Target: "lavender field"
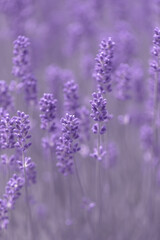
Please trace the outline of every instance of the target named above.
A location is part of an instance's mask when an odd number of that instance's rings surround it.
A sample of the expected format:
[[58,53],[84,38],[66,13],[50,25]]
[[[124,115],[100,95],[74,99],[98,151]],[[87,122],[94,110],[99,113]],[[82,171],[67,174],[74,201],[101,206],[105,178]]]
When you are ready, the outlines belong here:
[[0,239],[5,240],[160,240],[160,235],[160,0],[154,0],[47,0],[0,0]]

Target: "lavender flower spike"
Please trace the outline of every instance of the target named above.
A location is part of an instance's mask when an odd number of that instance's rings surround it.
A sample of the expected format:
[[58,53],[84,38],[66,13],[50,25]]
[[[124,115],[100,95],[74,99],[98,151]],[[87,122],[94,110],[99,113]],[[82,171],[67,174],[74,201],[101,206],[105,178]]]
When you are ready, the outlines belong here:
[[53,98],[53,94],[45,93],[42,98],[41,98],[39,102],[41,114],[40,116],[41,120],[41,128],[46,130],[50,132],[53,132],[55,129],[55,124],[56,110],[56,106],[57,100]]
[[8,182],[6,186],[5,192],[4,196],[3,196],[6,208],[9,209],[14,208],[16,200],[18,199],[21,194],[20,191],[24,184],[24,180],[23,178],[18,176],[19,175],[14,174],[13,176]]
[[9,87],[5,81],[4,80],[0,80],[0,108],[2,108],[4,110],[9,110],[7,109],[13,105],[12,102],[12,98],[11,93]]
[[97,133],[104,134],[106,130],[106,128],[105,124],[99,128],[99,124],[97,123],[105,123],[107,121],[111,119],[111,115],[107,112],[106,105],[106,99],[104,99],[101,93],[102,92],[97,92],[99,93],[94,92],[92,95],[93,96],[93,100],[90,101],[91,107],[91,116],[95,122],[97,122],[93,127],[93,132],[97,134]]
[[109,92],[112,90],[111,87],[111,82],[112,64],[112,60],[114,53],[114,47],[115,43],[113,42],[111,38],[108,38],[108,41],[104,40],[103,39],[100,45],[100,49],[98,54],[95,60],[96,60],[95,67],[95,78],[98,84],[98,89],[103,93]]
[[29,72],[30,72],[30,58],[29,49],[30,43],[28,38],[24,36],[18,36],[17,40],[14,41],[13,58],[13,67],[12,72],[15,77],[20,78],[24,76]]
[[25,96],[26,102],[30,102],[35,103],[37,102],[37,79],[33,76],[34,75],[30,73],[28,74],[27,75],[23,77],[24,89]]
[[71,80],[67,81],[64,85],[64,101],[67,112],[68,112],[75,115],[76,117],[78,113],[77,114],[80,105],[79,103],[78,88],[78,84],[76,84],[74,80]]
[[57,144],[56,153],[58,161],[57,166],[59,168],[60,172],[64,174],[65,175],[71,174],[73,171],[73,164],[74,154],[80,150],[79,144],[77,140],[78,140],[79,136],[78,132],[79,130],[79,122],[77,118],[73,115],[69,115],[68,112],[65,117],[61,119],[62,127],[62,135],[59,139],[58,143]]
[[132,80],[131,70],[128,64],[120,64],[120,65],[116,72],[115,77],[116,81],[115,79],[116,84],[115,91],[116,89],[115,93],[116,97],[121,100],[127,100],[131,98],[131,94]]

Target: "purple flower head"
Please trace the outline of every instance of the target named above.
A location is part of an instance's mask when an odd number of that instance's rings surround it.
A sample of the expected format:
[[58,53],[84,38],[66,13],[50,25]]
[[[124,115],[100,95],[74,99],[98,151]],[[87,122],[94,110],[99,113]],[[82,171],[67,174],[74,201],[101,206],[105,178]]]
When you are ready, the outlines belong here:
[[14,164],[16,161],[15,157],[16,156],[12,155],[10,157],[5,154],[1,155],[1,163],[4,165],[10,165],[10,166],[14,165]]
[[94,148],[94,149],[93,153],[92,153],[89,155],[99,161],[102,161],[105,155],[106,155],[106,151],[104,150],[102,146],[98,147],[100,148]]
[[55,123],[57,103],[57,100],[53,98],[53,94],[45,93],[42,98],[41,98],[39,102],[41,114],[40,113],[41,123],[41,128],[46,130],[50,132],[54,132],[56,128]]
[[160,59],[160,30],[157,26],[154,30],[153,41],[153,46],[151,52],[153,56],[153,61],[152,59],[150,66],[151,64],[151,73],[159,72],[160,70],[159,57]]
[[91,107],[91,112],[92,110],[91,117],[92,117],[94,121],[99,122],[103,122],[108,120],[112,117],[111,116],[107,111],[106,106],[107,101],[106,100],[101,93],[102,92],[95,92],[91,95],[93,96],[93,100],[90,101]]
[[79,122],[77,118],[73,115],[66,114],[65,118],[62,118],[61,122],[62,124],[62,135],[59,139],[57,144],[56,151],[57,161],[58,159],[57,167],[59,168],[60,172],[64,174],[64,175],[71,174],[73,171],[73,164],[74,154],[80,150],[79,143],[78,144],[79,133],[78,135],[79,129]]
[[61,173],[65,175],[72,174],[73,172],[73,154],[71,150],[72,149],[72,145],[70,141],[67,141],[63,136],[59,138],[56,149],[56,153],[57,159],[58,161],[56,165]]
[[30,147],[31,143],[27,141],[29,140],[31,136],[29,134],[30,125],[29,116],[27,115],[23,112],[18,111],[17,114],[17,116],[10,117],[9,114],[6,114],[1,117],[0,122],[0,148],[4,149],[7,148],[16,148],[22,150],[20,151],[24,151]]
[[75,82],[74,80],[71,80],[67,81],[64,85],[64,105],[65,103],[66,112],[68,112],[75,115],[76,117],[78,113],[77,114],[80,105],[79,104],[78,87],[78,86]]
[[0,199],[0,230],[6,229],[8,225],[9,221],[8,215],[8,211],[6,207],[5,202],[3,199]]
[[1,113],[0,118],[0,149],[13,148],[15,147],[14,128],[12,125],[12,121],[8,113]]
[[59,96],[62,88],[65,81],[67,81],[72,78],[72,74],[71,71],[64,69],[61,68],[53,65],[49,65],[46,70],[46,75],[47,83],[49,88],[56,98],[57,99],[58,99],[61,97]]
[[31,74],[28,74],[24,76],[23,79],[24,88],[25,98],[27,102],[35,102],[33,103],[37,102],[37,81],[35,77]]
[[4,110],[8,110],[8,108],[12,106],[12,98],[11,93],[9,87],[5,81],[1,80],[0,81],[0,108],[2,108]]
[[20,191],[24,184],[24,180],[23,178],[18,176],[19,175],[14,174],[12,178],[11,177],[7,184],[5,190],[5,194],[3,196],[4,201],[5,205],[6,208],[9,209],[14,208],[16,200],[18,199],[21,194]]
[[132,85],[131,87],[132,81],[131,70],[128,64],[120,64],[120,65],[116,72],[115,77],[116,80],[114,81],[116,82],[115,93],[116,97],[121,100],[126,100],[131,98],[131,94],[130,92]]
[[19,168],[22,172],[23,173],[23,177],[26,179],[24,180],[28,182],[26,183],[36,183],[36,168],[35,164],[30,157],[25,157],[24,160],[24,162],[20,161],[18,161]]
[[[160,79],[159,75],[160,69],[160,60],[159,62],[160,56],[160,30],[159,28],[155,28],[154,32],[153,41],[152,54],[152,58],[150,66],[151,66],[150,71],[150,75],[148,85],[149,98],[148,103],[148,115],[150,115],[151,119],[155,117],[155,105],[157,105],[160,100]],[[157,119],[155,120],[159,122],[159,119]]]
[[26,150],[31,146],[31,142],[29,141],[28,143],[28,141],[31,137],[30,133],[29,135],[30,126],[29,115],[27,115],[23,112],[17,111],[17,116],[12,117],[11,122],[11,126],[13,129],[14,136],[15,142],[14,147],[24,152]]
[[158,57],[160,54],[160,30],[157,26],[154,30],[153,41],[153,45],[152,54],[156,57]]
[[77,118],[76,119],[74,115],[70,115],[67,113],[65,117],[61,119],[62,126],[62,130],[63,136],[64,136],[66,140],[72,141],[78,138],[79,137],[78,130],[79,126],[79,122]]
[[12,72],[15,77],[20,78],[24,76],[29,72],[30,72],[30,56],[29,52],[30,42],[28,38],[24,36],[18,36],[18,38],[14,41],[13,56],[13,67]]
[[111,90],[111,83],[112,65],[112,60],[114,52],[114,46],[115,44],[110,37],[108,40],[109,41],[103,40],[100,45],[100,49],[98,54],[95,60],[96,60],[95,67],[95,71],[94,75],[96,80],[98,84],[98,89],[103,93],[110,92]]

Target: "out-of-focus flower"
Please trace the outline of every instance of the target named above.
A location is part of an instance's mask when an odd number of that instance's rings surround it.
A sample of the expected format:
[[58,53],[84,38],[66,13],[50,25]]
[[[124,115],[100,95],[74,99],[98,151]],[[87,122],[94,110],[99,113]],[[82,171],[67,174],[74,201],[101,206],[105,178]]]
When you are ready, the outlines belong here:
[[48,131],[48,132],[52,132],[55,131],[56,126],[55,125],[56,112],[56,108],[57,100],[53,98],[53,94],[45,93],[42,98],[41,98],[39,102],[41,114],[40,113],[41,123],[41,128]]
[[57,143],[56,152],[58,162],[57,163],[57,167],[59,168],[60,172],[64,174],[65,175],[71,174],[73,171],[74,156],[76,152],[78,152],[80,149],[78,141],[79,135],[79,122],[77,118],[73,115],[66,114],[65,118],[62,118],[61,122],[62,124],[62,135],[59,139]]
[[115,77],[115,84],[116,82],[115,90],[115,94],[118,99],[123,100],[127,100],[131,98],[131,94],[132,80],[131,70],[128,64],[120,64],[119,68],[116,70]]
[[25,156],[24,161],[18,161],[19,168],[22,172],[26,182],[28,183],[26,184],[32,183],[36,183],[36,168],[35,164],[30,157],[26,157]]
[[[106,127],[104,123],[111,119],[112,116],[107,112],[106,105],[107,101],[106,100],[101,93],[102,92],[95,92],[91,95],[93,96],[93,100],[90,101],[91,107],[91,116],[95,122],[97,122],[93,127],[93,131],[95,134],[100,133],[100,134],[104,134],[106,130]],[[100,126],[102,122],[103,124],[104,125]]]
[[7,109],[13,105],[13,98],[12,98],[10,89],[6,82],[4,80],[0,80],[0,108],[1,108],[6,111],[9,110]]
[[27,102],[32,102],[36,103],[37,101],[37,81],[35,77],[34,78],[33,74],[28,74],[24,76],[23,79],[24,88],[25,98]]
[[14,208],[16,200],[18,199],[21,194],[20,191],[21,189],[24,185],[24,180],[23,178],[18,176],[19,175],[14,174],[12,178],[11,177],[6,186],[5,193],[3,196],[4,202],[7,209],[9,209]]
[[67,112],[71,114],[74,114],[76,117],[78,114],[79,106],[80,106],[79,102],[78,89],[78,84],[76,84],[74,80],[71,80],[67,81],[64,85],[64,104],[66,109],[66,113]]
[[13,67],[12,72],[15,77],[20,78],[24,77],[24,76],[30,72],[30,56],[29,52],[30,42],[28,38],[24,36],[18,36],[18,38],[14,41],[13,58]]

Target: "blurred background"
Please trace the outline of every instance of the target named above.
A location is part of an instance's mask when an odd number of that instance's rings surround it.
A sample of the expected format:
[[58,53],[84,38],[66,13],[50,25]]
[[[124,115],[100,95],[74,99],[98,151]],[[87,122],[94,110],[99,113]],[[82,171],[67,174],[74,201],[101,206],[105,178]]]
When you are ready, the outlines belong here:
[[[149,147],[150,141],[150,136],[145,127],[151,122],[147,106],[150,96],[150,81],[155,82],[155,75],[150,72],[150,63],[154,57],[151,52],[155,27],[159,27],[160,19],[160,0],[141,0],[137,1],[125,0],[38,0],[0,0],[0,79],[7,83],[12,96],[12,106],[7,110],[11,115],[15,115],[17,110],[23,111],[30,116],[32,141],[32,145],[27,154],[36,164],[37,182],[29,187],[29,200],[30,210],[26,207],[24,189],[21,197],[17,201],[14,209],[9,214],[10,221],[7,230],[2,231],[1,238],[7,240],[72,240],[90,239],[101,240],[160,240],[160,230],[159,226],[160,216],[159,156],[160,142],[158,137],[156,156],[151,153],[153,149]],[[56,124],[59,132],[58,137],[61,133],[61,124],[60,120],[68,111],[65,105],[65,83],[71,80],[75,80],[81,115],[80,119],[84,128],[80,138],[80,144],[81,150],[76,155],[77,166],[81,183],[86,193],[82,196],[80,192],[80,187],[75,173],[65,176],[58,172],[56,165],[56,139],[53,140],[53,146],[45,147],[44,138],[46,132],[40,128],[40,116],[39,101],[44,93],[51,93],[57,100]],[[97,143],[97,137],[92,131],[93,120],[90,116],[91,110],[90,102],[93,93],[97,88],[95,73],[95,59],[100,50],[99,44],[104,38],[107,42],[110,36],[115,44],[112,65],[112,92],[106,94],[107,111],[114,116],[107,124],[106,134],[102,136],[103,146],[106,150],[106,155],[101,162],[101,175],[99,195],[101,200],[98,207],[96,196],[96,159],[92,157],[93,150]],[[34,104],[26,100],[21,79],[13,74],[13,54],[14,42],[20,35],[28,38],[30,42],[29,50],[31,71],[36,81],[37,95]],[[12,176],[13,168],[8,174],[5,166],[1,163],[0,171],[1,177],[0,193],[2,197],[7,181]],[[117,90],[123,78],[124,80],[125,94],[129,94],[129,98],[119,99]],[[31,226],[26,227],[27,211],[31,212]],[[13,150],[0,150],[0,154],[12,154]],[[157,117],[155,125],[159,136],[159,117]],[[97,207],[101,214],[101,220],[97,222]],[[158,85],[160,79],[158,69],[157,77]],[[159,104],[157,107],[157,116],[159,116]],[[73,96],[70,100],[75,101]],[[68,95],[72,95],[72,90]]]

